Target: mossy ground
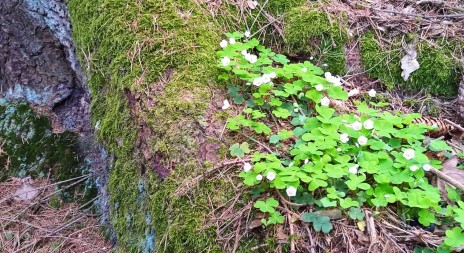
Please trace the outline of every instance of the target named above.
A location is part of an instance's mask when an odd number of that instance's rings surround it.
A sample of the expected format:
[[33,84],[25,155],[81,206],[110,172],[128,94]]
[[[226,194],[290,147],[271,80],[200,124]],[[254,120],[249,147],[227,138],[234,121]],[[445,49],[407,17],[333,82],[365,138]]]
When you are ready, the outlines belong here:
[[313,3],[293,8],[285,15],[285,36],[287,49],[290,54],[302,54],[311,56],[322,65],[327,64],[327,69],[331,72],[341,75],[346,74],[345,63],[345,58],[343,46],[348,40],[346,28],[346,20],[342,17],[329,17],[317,3]]
[[367,32],[361,39],[360,44],[362,60],[364,67],[370,76],[381,80],[390,89],[399,84],[402,89],[409,92],[425,90],[433,95],[450,97],[456,94],[462,71],[462,67],[458,61],[453,58],[453,53],[463,47],[462,42],[455,42],[442,39],[434,41],[437,46],[433,47],[427,42],[422,42],[417,44],[416,49],[420,66],[418,70],[412,73],[408,81],[404,81],[401,75],[401,67],[400,60],[405,54],[399,38],[392,39],[393,43],[382,47],[373,32]]

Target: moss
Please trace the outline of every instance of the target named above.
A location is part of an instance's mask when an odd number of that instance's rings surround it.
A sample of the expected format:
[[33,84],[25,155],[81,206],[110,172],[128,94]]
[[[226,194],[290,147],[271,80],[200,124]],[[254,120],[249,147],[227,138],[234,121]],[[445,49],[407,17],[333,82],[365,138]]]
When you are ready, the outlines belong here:
[[391,89],[397,84],[406,91],[415,92],[425,90],[433,95],[444,96],[452,96],[456,94],[459,81],[462,71],[462,67],[452,56],[454,50],[461,48],[463,43],[451,42],[441,39],[434,41],[439,47],[432,47],[426,42],[417,43],[416,49],[420,66],[418,70],[412,73],[408,81],[404,81],[401,75],[400,59],[403,57],[404,53],[399,39],[391,39],[392,44],[383,48],[379,44],[376,40],[375,35],[371,32],[367,32],[361,39],[360,45],[362,61],[365,68],[370,76],[381,80],[387,87]]
[[[291,9],[285,16],[285,27],[284,31],[288,53],[296,55],[301,53],[312,56],[321,63],[328,64],[328,70],[335,73],[342,74],[346,74],[345,65],[345,59],[343,45],[348,39],[344,25],[346,22],[343,17],[330,20],[326,13],[320,9],[318,4],[311,4]],[[330,18],[334,19],[335,17]]]
[[[87,173],[88,166],[84,162],[80,162],[81,158],[77,151],[77,138],[76,134],[69,132],[65,132],[57,134],[52,132],[50,120],[46,116],[37,115],[26,103],[12,103],[3,101],[0,107],[0,182],[12,176],[23,178],[29,176],[33,178],[40,178],[51,176],[54,182],[58,182],[78,177]],[[64,191],[54,197],[58,201],[75,199],[74,190],[84,191],[82,201],[89,200],[95,196],[93,181],[90,179],[86,181],[87,185],[81,184],[71,187],[61,184]]]
[[[112,225],[117,236],[119,252],[151,252],[156,248],[158,252],[221,252],[216,240],[214,226],[206,223],[210,207],[209,198],[218,206],[232,196],[228,183],[217,179],[199,185],[189,197],[175,197],[174,192],[184,180],[197,176],[204,170],[197,162],[198,145],[197,141],[200,131],[198,119],[205,114],[211,95],[211,90],[215,89],[217,72],[215,55],[222,32],[217,24],[191,0],[141,1],[117,0],[69,0],[73,34],[82,64],[87,65],[89,85],[91,90],[93,121],[98,127],[97,136],[115,156],[115,162],[109,176],[110,216]],[[153,166],[145,160],[141,150],[137,149],[137,138],[149,145],[149,154],[161,154],[156,156],[157,162],[171,170],[171,174],[163,180],[150,170]],[[148,125],[151,131],[150,136],[138,136],[139,125]],[[147,100],[154,101],[152,106],[147,106]]]

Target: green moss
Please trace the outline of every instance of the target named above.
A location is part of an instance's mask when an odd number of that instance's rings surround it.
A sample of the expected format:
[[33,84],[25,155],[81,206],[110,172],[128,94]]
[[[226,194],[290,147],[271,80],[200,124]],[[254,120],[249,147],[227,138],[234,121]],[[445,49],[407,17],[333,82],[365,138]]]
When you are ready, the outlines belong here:
[[296,55],[299,54],[311,55],[317,60],[322,63],[328,64],[328,70],[335,73],[342,74],[346,74],[345,65],[345,59],[343,45],[348,38],[343,24],[347,22],[342,18],[336,17],[330,17],[335,20],[330,20],[326,13],[320,9],[319,4],[309,4],[311,5],[297,7],[290,10],[285,16],[285,27],[284,31],[288,53]]
[[[222,32],[217,23],[191,0],[141,1],[117,0],[69,0],[69,6],[73,28],[73,36],[79,50],[81,63],[87,66],[92,99],[93,122],[98,126],[97,136],[115,156],[115,162],[109,176],[110,218],[118,239],[118,250],[122,252],[152,252],[155,247],[158,252],[221,252],[216,240],[214,224],[207,224],[207,215],[210,211],[210,198],[216,206],[228,200],[232,194],[229,184],[218,179],[202,183],[187,197],[175,197],[174,192],[184,180],[195,177],[204,171],[197,161],[198,145],[196,137],[200,135],[199,120],[208,107],[212,89],[216,88],[217,64],[215,55]],[[148,144],[150,154],[157,154],[157,162],[171,170],[171,174],[163,181],[151,170],[152,164],[145,161],[141,151],[137,148],[138,129],[141,124],[149,126],[151,133],[142,140]],[[147,106],[147,100],[153,101],[153,105]],[[152,242],[156,237],[156,247]]]
[[405,55],[399,39],[391,39],[392,44],[383,48],[379,44],[376,40],[375,34],[368,32],[361,39],[360,46],[363,65],[371,77],[379,79],[389,88],[393,88],[397,83],[405,90],[413,92],[425,90],[434,95],[445,96],[452,96],[456,94],[459,81],[462,71],[462,66],[452,57],[453,51],[462,47],[462,43],[453,42],[449,42],[443,39],[433,41],[439,47],[432,47],[426,42],[419,43],[416,47],[420,68],[416,71],[412,73],[408,81],[404,81],[401,75],[400,59]]
[[77,139],[75,135],[69,132],[58,134],[52,133],[49,119],[43,116],[37,116],[31,108],[25,103],[16,104],[8,102],[0,106],[0,172],[0,182],[10,176],[21,177],[31,176],[32,177],[45,177],[51,169],[56,181],[60,181],[81,175],[76,148]]

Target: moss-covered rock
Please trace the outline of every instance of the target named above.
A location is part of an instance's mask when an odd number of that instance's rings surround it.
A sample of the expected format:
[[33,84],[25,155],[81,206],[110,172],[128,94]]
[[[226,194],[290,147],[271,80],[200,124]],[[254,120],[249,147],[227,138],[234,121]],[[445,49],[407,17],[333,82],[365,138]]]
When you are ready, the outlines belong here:
[[416,45],[417,55],[417,59],[420,65],[419,69],[411,74],[409,80],[405,82],[401,76],[401,68],[400,59],[405,55],[400,39],[396,38],[391,39],[392,44],[382,47],[376,39],[375,33],[369,32],[362,36],[360,43],[361,56],[364,67],[371,77],[379,79],[390,89],[399,84],[401,88],[407,91],[414,91],[427,90],[431,95],[448,96],[452,96],[456,94],[458,85],[462,71],[462,66],[452,56],[456,49],[462,48],[463,44],[458,42],[448,41],[444,39],[439,39],[434,42],[437,46],[433,47],[427,42],[421,42]]
[[345,63],[345,58],[343,46],[348,40],[347,32],[344,25],[346,22],[343,17],[331,17],[330,21],[328,16],[320,6],[319,4],[310,4],[292,8],[289,12],[285,14],[285,26],[284,33],[288,52],[295,55],[302,54],[313,56],[319,62],[323,64],[328,64],[328,70],[338,74],[346,74]]
[[81,175],[78,157],[76,150],[76,138],[75,134],[68,132],[57,134],[52,133],[50,120],[44,116],[37,116],[33,110],[25,103],[15,104],[2,100],[0,108],[0,182],[11,176],[20,177],[45,177],[51,171],[56,181],[60,181]]

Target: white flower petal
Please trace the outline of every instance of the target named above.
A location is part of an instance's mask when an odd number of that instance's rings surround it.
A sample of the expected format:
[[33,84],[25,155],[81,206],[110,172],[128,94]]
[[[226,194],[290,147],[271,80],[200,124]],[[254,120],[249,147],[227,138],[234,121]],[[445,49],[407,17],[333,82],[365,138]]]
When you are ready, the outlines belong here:
[[256,177],[256,180],[261,181],[263,178],[264,177],[260,174],[259,173]]
[[358,131],[362,129],[362,123],[358,121],[355,122],[351,124],[351,128],[356,131]]
[[348,94],[349,97],[355,96],[359,94],[359,89],[355,88],[355,89],[349,91]]
[[251,33],[248,29],[247,32],[246,30],[244,34],[246,38],[250,38],[251,37]]
[[369,120],[364,121],[363,125],[365,129],[368,129],[369,130],[374,128],[374,122],[372,120],[368,119]]
[[343,143],[347,143],[349,141],[349,137],[348,134],[344,133],[340,135],[340,141]]
[[317,84],[315,87],[316,90],[318,91],[322,91],[324,88],[322,84]]
[[322,98],[320,102],[322,106],[329,106],[330,104],[330,99],[326,97]]
[[231,61],[229,57],[225,57],[221,60],[221,64],[224,66],[228,66],[229,65]]
[[244,163],[243,168],[244,171],[247,172],[251,170],[252,169],[252,165],[249,163]]
[[286,191],[287,195],[290,197],[296,196],[297,189],[295,187],[291,186],[287,188]]
[[427,164],[423,165],[424,172],[425,171],[429,171],[433,168],[430,164]]
[[235,39],[234,38],[230,38],[229,41],[230,44],[232,45],[236,43]]
[[411,165],[413,166],[410,166],[410,170],[413,171],[413,172],[418,170],[419,168],[419,167],[415,165]]
[[373,89],[371,89],[368,93],[369,96],[371,97],[375,97],[376,95],[376,91]]
[[414,158],[415,156],[415,150],[413,149],[406,149],[405,151],[404,149],[403,157],[408,160],[410,160]]
[[276,176],[275,172],[271,171],[269,171],[266,176],[266,178],[270,181],[274,180],[276,177]]
[[225,110],[229,108],[230,106],[230,104],[228,100],[224,100],[223,103],[222,109]]
[[223,48],[227,47],[228,43],[226,40],[222,40],[220,43],[220,47]]
[[349,169],[349,173],[353,174],[357,174],[358,172],[359,165],[357,164],[355,165],[350,167]]
[[362,146],[367,144],[368,140],[365,136],[360,136],[359,138],[358,136],[358,141],[359,145],[360,145]]

